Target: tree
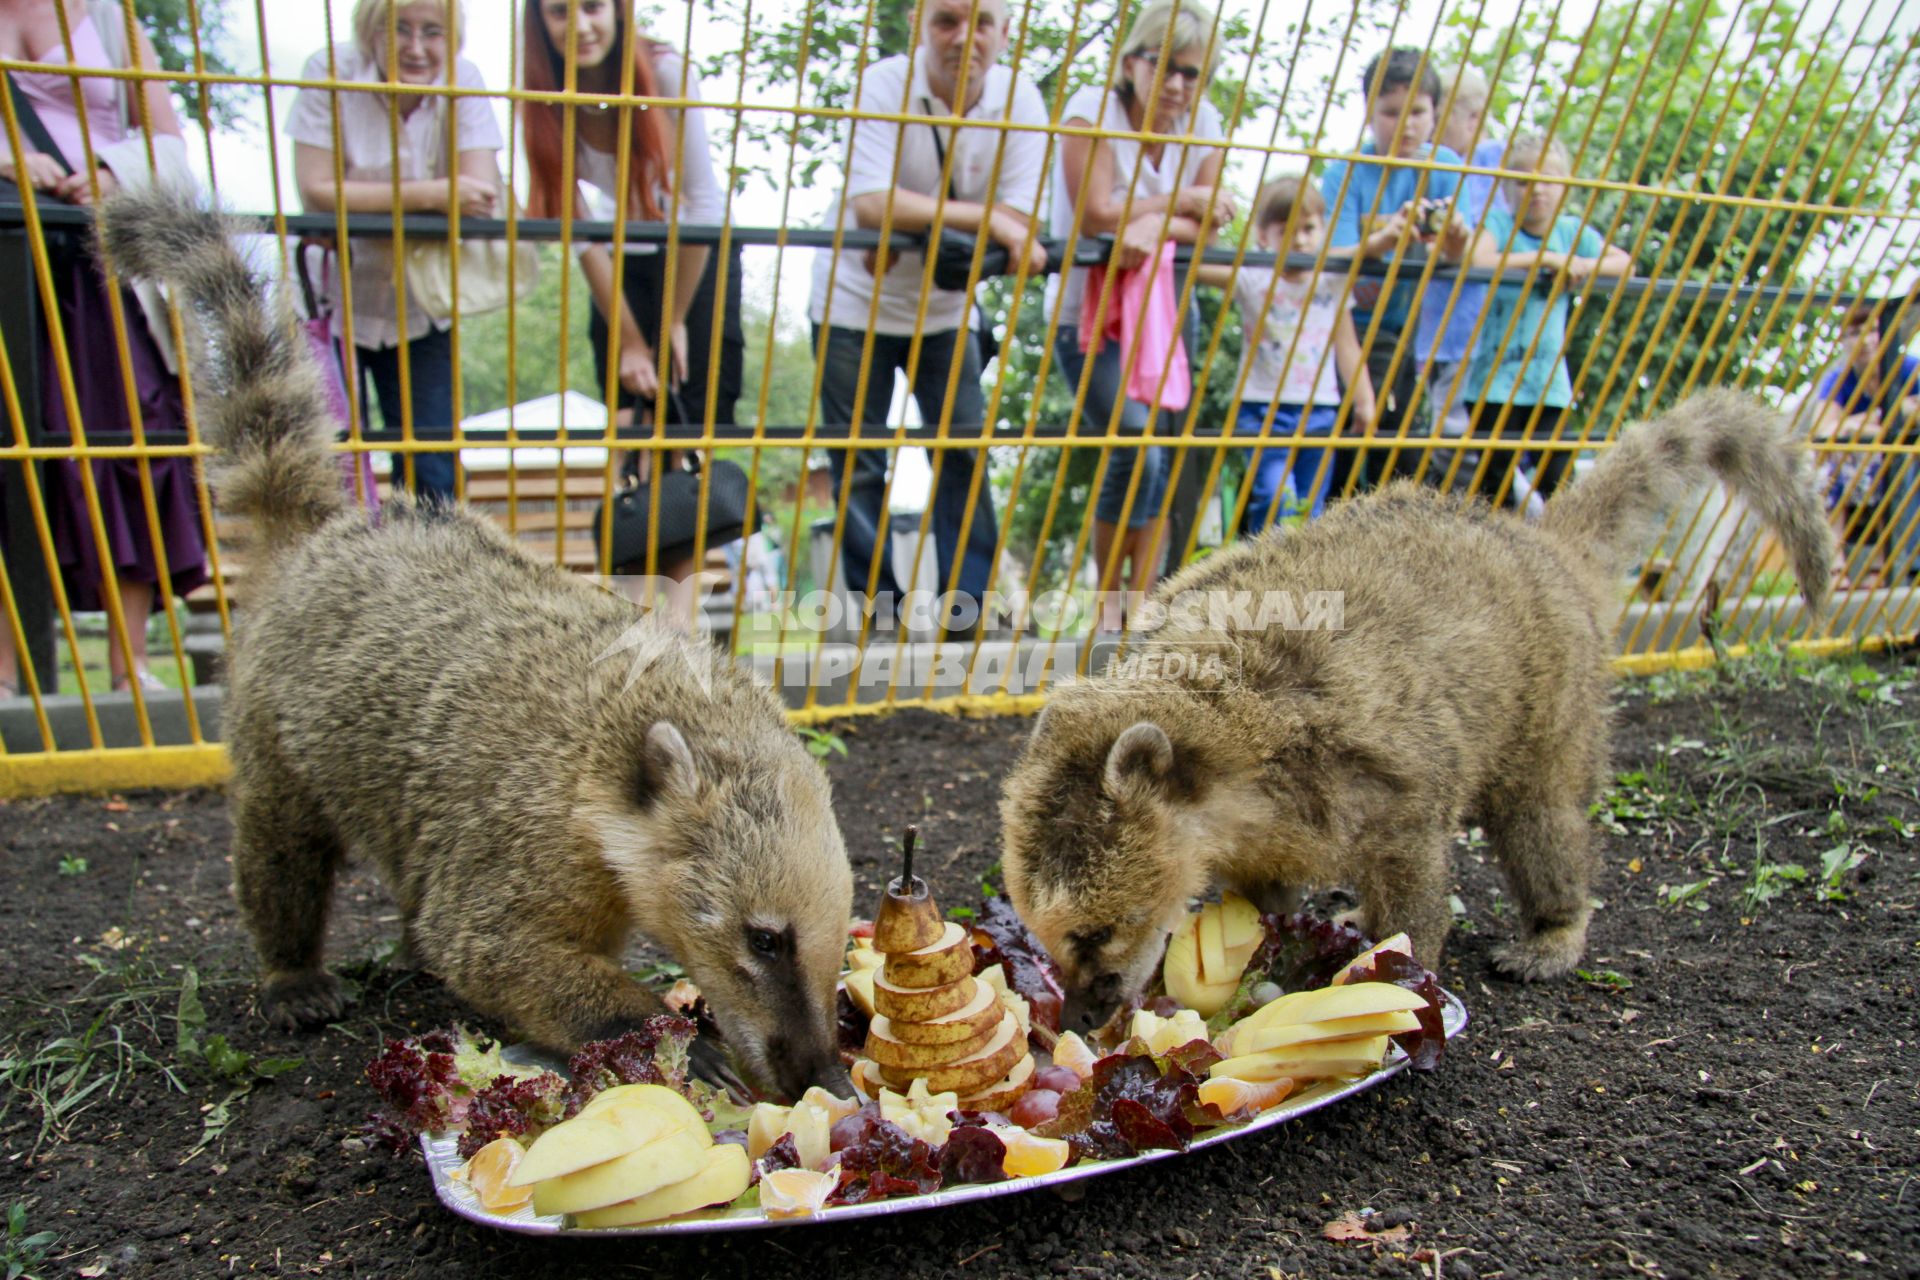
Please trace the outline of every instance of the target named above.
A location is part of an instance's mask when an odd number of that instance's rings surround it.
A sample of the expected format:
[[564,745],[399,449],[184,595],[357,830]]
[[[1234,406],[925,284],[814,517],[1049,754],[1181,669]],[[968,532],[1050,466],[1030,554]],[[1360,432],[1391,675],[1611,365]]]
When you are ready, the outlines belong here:
[[[1563,140],[1584,176],[1684,192],[1866,208],[1888,204],[1898,166],[1909,155],[1916,128],[1910,75],[1864,50],[1835,52],[1800,7],[1773,0],[1735,25],[1717,0],[1675,0],[1669,7],[1606,0],[1580,44],[1535,22],[1473,42],[1482,62],[1510,36],[1515,46],[1507,67],[1540,67],[1535,92],[1523,96],[1518,76],[1500,77],[1489,118],[1522,120]],[[1643,305],[1597,292],[1579,307],[1566,351],[1583,414],[1595,433],[1673,403],[1694,372],[1702,382],[1744,374],[1748,384],[1794,390],[1805,380],[1818,332],[1806,321],[1826,312],[1739,297],[1725,304],[1655,297]],[[1575,189],[1565,205],[1635,255],[1636,274],[1717,285],[1849,287],[1852,250],[1864,241],[1866,219],[1724,205],[1662,193],[1655,196]],[[1463,32],[1454,38],[1453,57],[1468,53]],[[1883,100],[1905,114],[1882,118]],[[1610,50],[1625,50],[1609,76]]]
[[[169,71],[194,71],[196,49],[200,57],[201,70],[222,74],[237,74],[226,52],[231,38],[227,0],[135,0],[135,12],[154,44],[162,66]],[[172,89],[183,113],[196,120],[206,119],[216,126],[230,127],[239,121],[241,106],[253,90],[243,86],[222,86],[209,93],[201,82],[176,83]]]
[[[509,344],[509,311],[502,310],[462,319],[459,330],[462,380],[462,415],[471,415],[570,389],[601,400],[605,390],[595,383],[593,354],[588,337],[588,316],[592,304],[586,283],[557,245],[541,244],[539,280],[532,292],[512,309],[513,339]],[[567,376],[560,377],[558,336],[564,327],[567,337]],[[512,348],[515,380],[509,388],[507,353]],[[563,280],[569,294],[564,326],[561,305]]]

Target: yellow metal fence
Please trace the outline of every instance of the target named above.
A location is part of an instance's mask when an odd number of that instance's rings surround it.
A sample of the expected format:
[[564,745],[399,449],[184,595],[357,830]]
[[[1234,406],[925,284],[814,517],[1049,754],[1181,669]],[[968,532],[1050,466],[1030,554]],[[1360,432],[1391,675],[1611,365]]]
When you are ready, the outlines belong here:
[[[358,386],[346,386],[339,450],[394,461],[375,493],[424,482],[423,459],[454,459],[453,489],[559,567],[607,572],[591,523],[629,450],[647,459],[652,491],[685,450],[705,455],[691,559],[729,577],[705,624],[786,691],[801,721],[877,706],[1032,707],[1052,681],[1098,661],[1104,593],[1138,586],[1225,543],[1310,516],[1276,499],[1256,518],[1254,474],[1270,459],[1313,448],[1293,487],[1351,499],[1383,469],[1519,508],[1553,456],[1591,457],[1630,422],[1707,385],[1744,388],[1788,410],[1817,452],[1846,554],[1835,615],[1805,630],[1770,542],[1714,496],[1675,517],[1642,574],[1621,635],[1622,665],[1641,668],[1788,637],[1827,649],[1882,642],[1916,629],[1908,545],[1920,542],[1920,471],[1914,456],[1914,245],[1916,26],[1904,5],[1822,9],[1781,3],[1607,0],[1581,10],[1525,5],[1494,23],[1485,5],[1207,8],[995,0],[799,0],[661,9],[570,4],[556,45],[540,5],[325,3],[300,20],[256,2],[62,6],[55,42],[14,32],[3,111],[15,187],[0,191],[5,493],[0,791],[212,780],[224,765],[201,712],[218,701],[206,683],[244,602],[244,565],[196,474],[190,539],[162,501],[199,456],[191,377],[178,377],[179,423],[155,414],[140,343],[185,368],[182,322],[85,250],[90,205],[119,184],[191,178],[225,206],[261,217],[260,263],[291,288],[303,242],[328,262],[344,384],[390,359],[399,412],[374,424]],[[1358,380],[1343,369],[1332,438],[1250,391],[1249,334],[1304,290],[1349,316],[1387,425],[1363,420]],[[1192,393],[1140,430],[1124,397],[1103,414],[1095,360],[1068,376],[1062,332],[1136,313],[1123,268],[1175,245],[1171,354],[1150,340],[1115,349],[1132,399],[1175,402],[1185,360]],[[895,579],[972,599],[1047,603],[915,637],[949,642],[946,661],[910,661],[871,609],[823,631],[818,600],[879,593],[897,504],[908,507]],[[706,544],[714,459],[739,462],[767,566]],[[449,314],[415,335],[409,247],[442,245],[452,296],[492,289],[503,309]],[[639,348],[615,332],[596,376],[583,327],[598,292],[616,312],[636,271],[657,274]],[[128,586],[175,581],[181,547],[205,557],[206,585],[145,618],[128,616]],[[1500,365],[1559,372],[1566,404],[1484,394]],[[1338,340],[1279,324],[1282,369],[1339,364]],[[1323,194],[1322,237],[1308,196],[1264,221],[1255,196],[1284,174]],[[876,515],[863,449],[885,457],[873,557],[843,556],[851,527]],[[325,56],[298,75],[279,54],[290,27],[314,31]],[[1455,404],[1514,431],[1489,440],[1446,435]],[[96,271],[106,312],[68,333],[84,271]],[[421,421],[423,370],[449,381],[450,421]],[[44,168],[46,115],[77,148],[58,176]],[[886,404],[864,431],[823,408],[849,398]],[[1060,282],[1067,265],[1097,268],[1076,315]],[[85,409],[117,394],[129,430],[105,430]],[[530,410],[527,399],[572,391],[599,403],[590,424],[564,399]],[[1625,254],[1631,274],[1595,271],[1596,243]],[[978,328],[1000,344],[983,368],[968,355]],[[657,503],[644,571],[661,571]],[[709,175],[718,216],[690,215]],[[683,356],[706,373],[669,394]],[[350,465],[343,479],[365,501],[369,473]],[[460,425],[508,409],[503,432]],[[323,117],[326,146],[291,125]],[[1096,515],[1110,474],[1119,511]],[[471,127],[492,112],[503,146]]]

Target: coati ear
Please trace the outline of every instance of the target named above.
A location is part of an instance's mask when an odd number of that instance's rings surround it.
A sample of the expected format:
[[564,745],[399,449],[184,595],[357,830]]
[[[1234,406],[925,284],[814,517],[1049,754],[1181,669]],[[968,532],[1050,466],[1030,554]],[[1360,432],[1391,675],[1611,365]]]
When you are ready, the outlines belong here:
[[653,724],[647,732],[637,796],[643,804],[651,804],[670,795],[679,796],[691,795],[696,788],[697,775],[691,751],[679,730],[671,723],[663,720]]
[[1108,753],[1104,775],[1104,784],[1108,794],[1116,794],[1129,787],[1143,784],[1157,786],[1166,782],[1174,764],[1174,748],[1167,734],[1157,725],[1148,720],[1134,724],[1121,733]]

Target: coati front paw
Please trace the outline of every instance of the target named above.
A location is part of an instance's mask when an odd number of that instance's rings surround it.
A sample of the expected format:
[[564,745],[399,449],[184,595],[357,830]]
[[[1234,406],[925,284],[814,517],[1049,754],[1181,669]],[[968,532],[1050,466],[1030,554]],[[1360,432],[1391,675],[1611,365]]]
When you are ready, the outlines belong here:
[[321,1025],[335,1020],[345,1007],[338,979],[329,972],[319,970],[274,974],[263,983],[259,998],[260,1011],[269,1021],[289,1029]]
[[1493,956],[1495,967],[1508,976],[1526,981],[1534,981],[1558,978],[1572,971],[1585,952],[1586,928],[1584,923],[1542,929],[1526,939],[1497,949]]
[[714,1036],[696,1036],[689,1051],[689,1066],[692,1075],[709,1083],[745,1096],[753,1095],[735,1071],[729,1055],[723,1043]]

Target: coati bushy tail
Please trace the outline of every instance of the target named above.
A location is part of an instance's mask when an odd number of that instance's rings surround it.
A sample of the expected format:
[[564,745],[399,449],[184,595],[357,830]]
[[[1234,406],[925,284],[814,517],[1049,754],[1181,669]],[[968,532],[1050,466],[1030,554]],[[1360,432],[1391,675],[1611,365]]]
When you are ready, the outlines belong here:
[[1572,549],[1588,554],[1615,576],[1630,570],[1647,553],[1673,509],[1694,496],[1711,477],[1724,481],[1782,540],[1812,618],[1823,617],[1829,602],[1833,536],[1804,451],[1795,444],[1786,418],[1752,397],[1723,389],[1696,393],[1657,418],[1627,429],[1584,478],[1560,492],[1547,505],[1542,527]]
[[326,447],[337,429],[318,369],[284,309],[269,305],[269,286],[246,264],[233,239],[256,229],[201,206],[193,192],[159,183],[146,191],[119,193],[100,205],[96,227],[106,256],[122,274],[172,285],[182,309],[195,320],[196,415],[203,437],[217,450],[208,472],[222,510],[249,519],[260,550],[269,554],[295,542],[345,508],[340,470]]

